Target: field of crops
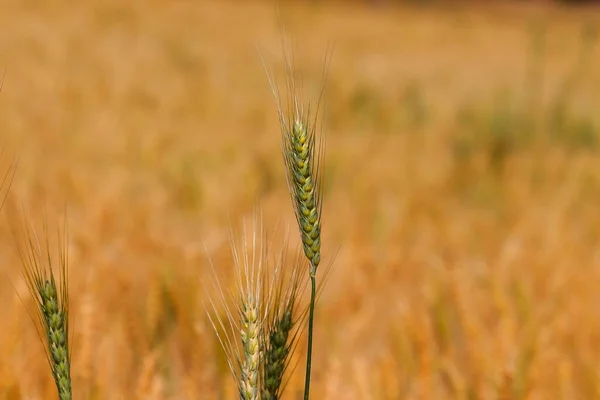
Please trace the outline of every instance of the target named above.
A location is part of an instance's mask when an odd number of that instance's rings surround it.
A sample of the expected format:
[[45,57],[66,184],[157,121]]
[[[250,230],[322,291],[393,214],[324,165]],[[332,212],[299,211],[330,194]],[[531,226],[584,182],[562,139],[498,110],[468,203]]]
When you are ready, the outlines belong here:
[[[0,215],[0,399],[57,399],[43,344],[36,331],[36,307],[24,281],[10,223],[23,205],[40,231],[47,220],[51,242],[67,217],[73,399],[236,399],[236,387],[205,309],[211,261],[227,286],[234,267],[229,238],[261,210],[266,232],[277,239],[289,231],[292,246],[299,240],[284,174],[277,109],[261,59],[282,80],[285,74],[280,23],[285,27],[308,96],[319,93],[324,61],[331,54],[323,107],[327,146],[323,175],[322,266],[333,265],[316,310],[311,399],[600,399],[600,47],[600,10],[542,5],[447,6],[401,7],[312,2],[277,5],[273,2],[118,0],[37,2],[6,0],[0,10],[0,70],[5,70],[0,100],[1,174],[8,169],[14,154],[19,160],[8,200]],[[302,398],[306,338],[302,335],[290,366],[284,399]]]

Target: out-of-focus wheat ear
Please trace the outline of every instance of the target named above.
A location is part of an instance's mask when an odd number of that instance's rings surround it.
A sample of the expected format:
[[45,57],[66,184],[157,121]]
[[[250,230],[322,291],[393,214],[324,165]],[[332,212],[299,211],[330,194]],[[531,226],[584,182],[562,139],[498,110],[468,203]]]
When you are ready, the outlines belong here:
[[267,320],[263,345],[263,361],[261,395],[261,400],[275,400],[280,398],[285,386],[283,382],[284,375],[288,368],[291,356],[296,346],[298,336],[297,321],[305,315],[306,311],[298,312],[300,296],[306,285],[308,276],[305,272],[301,253],[297,252],[295,257],[289,264],[286,258],[286,246],[284,246],[278,259],[276,267],[277,277],[274,291],[270,299],[269,315]]
[[[11,226],[16,239],[18,251],[22,262],[23,274],[31,296],[35,299],[37,316],[43,328],[43,340],[46,345],[46,356],[61,400],[71,400],[71,388],[69,334],[69,324],[68,267],[66,229],[63,230],[63,237],[58,238],[58,253],[54,258],[50,246],[50,239],[46,224],[44,227],[45,242],[42,244],[32,223],[25,218],[23,214],[17,221],[11,219]],[[11,218],[20,214],[12,213]],[[59,263],[56,269],[54,262]]]

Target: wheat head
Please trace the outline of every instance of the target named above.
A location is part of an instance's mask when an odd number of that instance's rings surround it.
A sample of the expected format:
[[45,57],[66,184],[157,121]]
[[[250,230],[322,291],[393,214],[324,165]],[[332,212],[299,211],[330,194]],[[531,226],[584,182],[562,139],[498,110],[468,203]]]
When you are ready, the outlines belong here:
[[299,321],[306,316],[306,305],[302,309],[299,301],[301,293],[307,285],[307,275],[302,270],[301,255],[298,251],[290,265],[285,259],[284,251],[280,257],[277,267],[280,271],[275,287],[275,291],[271,297],[265,335],[263,343],[263,362],[261,392],[261,400],[276,400],[280,398],[284,389],[283,378],[290,362],[290,356],[294,349],[300,332],[296,327]]
[[[260,395],[259,384],[261,357],[260,337],[263,327],[266,304],[263,300],[265,295],[264,276],[264,271],[266,260],[266,246],[262,238],[262,226],[256,222],[250,233],[245,225],[240,235],[230,233],[230,243],[234,266],[235,286],[234,290],[228,291],[222,285],[212,261],[208,260],[212,271],[211,287],[206,287],[207,292],[215,291],[216,296],[209,296],[209,307],[205,306],[209,319],[226,354],[226,358],[231,372],[236,381],[240,399],[245,400],[258,400]],[[219,307],[224,307],[225,316],[220,316]]]
[[311,267],[310,272],[313,276],[321,261],[321,235],[323,164],[325,153],[324,133],[321,129],[320,116],[320,110],[328,62],[327,58],[324,66],[321,90],[315,106],[304,101],[293,70],[291,57],[288,50],[284,34],[284,57],[286,76],[287,99],[284,104],[273,75],[266,66],[263,58],[263,63],[271,89],[276,101],[279,122],[282,136],[281,141],[282,152],[286,175],[286,179],[301,237],[305,256],[310,262]]
[[243,302],[240,312],[241,326],[241,331],[240,331],[243,349],[243,358],[241,366],[240,391],[240,398],[244,400],[254,400],[258,399],[258,382],[260,363],[260,356],[259,333],[261,328],[259,318],[260,313],[258,301],[250,294]]

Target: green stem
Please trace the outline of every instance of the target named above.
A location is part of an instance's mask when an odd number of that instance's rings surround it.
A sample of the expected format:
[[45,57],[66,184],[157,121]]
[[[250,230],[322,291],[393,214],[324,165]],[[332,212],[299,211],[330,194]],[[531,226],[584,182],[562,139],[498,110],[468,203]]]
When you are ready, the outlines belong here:
[[311,295],[309,313],[308,341],[307,350],[307,359],[305,381],[304,396],[304,400],[309,400],[309,396],[311,376],[312,353],[313,333],[314,311],[315,307],[316,287],[316,268],[311,265],[310,277],[311,279]]

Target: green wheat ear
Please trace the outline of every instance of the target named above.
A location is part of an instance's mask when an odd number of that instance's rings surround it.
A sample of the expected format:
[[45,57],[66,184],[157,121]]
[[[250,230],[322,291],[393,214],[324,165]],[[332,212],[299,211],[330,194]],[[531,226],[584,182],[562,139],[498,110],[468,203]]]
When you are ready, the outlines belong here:
[[291,131],[287,125],[283,127],[284,131],[283,153],[288,179],[289,188],[295,203],[294,209],[299,226],[305,254],[314,270],[318,267],[321,257],[321,210],[322,206],[320,185],[320,169],[315,166],[315,144],[314,127],[308,120],[309,116],[304,117],[301,113],[297,112]]
[[290,357],[295,348],[301,330],[296,328],[299,321],[303,320],[306,315],[306,307],[299,304],[300,296],[306,285],[308,275],[302,272],[301,252],[297,253],[291,263],[285,262],[285,251],[283,251],[277,264],[279,278],[274,285],[275,289],[271,297],[262,347],[263,361],[261,395],[261,400],[279,400],[285,387],[283,383],[284,375],[290,363]]
[[303,101],[301,91],[297,86],[290,56],[287,52],[284,36],[284,54],[286,74],[287,102],[282,101],[277,84],[263,61],[271,89],[276,101],[282,139],[281,145],[287,183],[300,233],[303,245],[304,253],[311,265],[310,275],[314,275],[321,261],[321,243],[322,195],[323,175],[322,171],[325,152],[325,137],[320,120],[320,108],[325,85],[325,76],[329,63],[329,52],[325,60],[321,90],[314,109],[310,103]]
[[46,344],[46,356],[61,400],[68,400],[72,398],[71,389],[69,335],[69,307],[67,269],[68,265],[66,245],[66,233],[58,245],[58,283],[55,277],[54,260],[49,244],[49,236],[45,226],[45,240],[43,246],[40,242],[33,225],[23,218],[19,226],[12,224],[13,232],[17,240],[17,245],[23,268],[23,275],[30,293],[36,302],[36,314],[42,325]]
[[323,194],[323,163],[325,154],[324,135],[319,115],[320,108],[325,86],[325,76],[328,70],[331,52],[327,52],[324,65],[321,90],[315,108],[311,104],[303,101],[301,92],[296,84],[297,80],[294,74],[291,57],[288,53],[285,34],[282,29],[283,46],[286,74],[287,102],[283,103],[275,80],[263,61],[271,89],[276,101],[282,139],[282,151],[288,189],[291,196],[294,212],[298,225],[305,255],[310,264],[309,274],[311,283],[311,294],[308,319],[308,336],[304,399],[308,400],[310,389],[315,302],[317,294],[316,273],[321,260],[321,238]]

